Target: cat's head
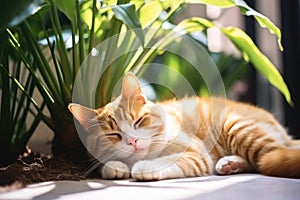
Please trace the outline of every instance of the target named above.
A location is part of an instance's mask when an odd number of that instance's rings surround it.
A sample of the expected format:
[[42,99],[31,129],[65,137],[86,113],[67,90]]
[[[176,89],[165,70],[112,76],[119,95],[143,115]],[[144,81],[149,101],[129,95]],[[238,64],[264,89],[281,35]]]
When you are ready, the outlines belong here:
[[147,99],[141,88],[139,80],[131,73],[127,73],[123,79],[121,95],[113,101],[101,108],[97,109],[91,109],[81,105],[73,103],[69,105],[69,109],[74,116],[85,130],[88,135],[86,144],[87,148],[94,157],[101,159],[108,155],[112,158],[105,158],[105,160],[122,159],[126,159],[138,154],[147,154],[156,145],[162,144],[165,137],[163,133],[165,125],[165,119],[163,109],[159,106],[147,100]]

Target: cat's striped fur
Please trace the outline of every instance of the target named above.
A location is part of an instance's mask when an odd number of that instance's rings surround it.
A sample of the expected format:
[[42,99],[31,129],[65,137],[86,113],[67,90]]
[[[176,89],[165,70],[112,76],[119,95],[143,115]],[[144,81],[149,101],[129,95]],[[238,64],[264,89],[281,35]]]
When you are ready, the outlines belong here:
[[121,96],[104,107],[96,110],[87,108],[78,104],[70,104],[69,109],[84,128],[88,134],[86,144],[92,159],[98,159],[103,165],[100,169],[103,178],[111,179],[132,177],[139,180],[157,180],[171,178],[202,176],[216,173],[225,174],[256,171],[265,175],[300,178],[300,142],[287,135],[286,131],[274,118],[271,114],[260,108],[247,104],[226,100],[222,98],[205,98],[193,97],[154,103],[147,100],[142,91],[138,80],[132,73],[128,73],[123,80],[122,92]]

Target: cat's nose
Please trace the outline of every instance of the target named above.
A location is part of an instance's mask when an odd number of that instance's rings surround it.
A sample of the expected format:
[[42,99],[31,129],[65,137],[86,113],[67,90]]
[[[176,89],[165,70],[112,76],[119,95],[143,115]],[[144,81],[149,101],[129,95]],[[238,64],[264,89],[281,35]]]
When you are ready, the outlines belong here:
[[137,138],[128,138],[127,140],[127,144],[130,145],[134,146],[136,149],[137,142]]

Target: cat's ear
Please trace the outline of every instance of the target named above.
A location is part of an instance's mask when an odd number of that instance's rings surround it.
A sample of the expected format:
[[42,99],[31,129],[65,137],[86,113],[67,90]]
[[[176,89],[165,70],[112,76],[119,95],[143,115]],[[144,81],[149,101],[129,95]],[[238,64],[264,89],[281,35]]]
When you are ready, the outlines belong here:
[[125,75],[125,76],[123,80],[122,89],[122,97],[128,100],[130,100],[134,99],[140,101],[141,103],[145,103],[146,102],[146,98],[142,91],[140,83],[136,76],[133,73],[129,72]]
[[93,109],[88,108],[79,104],[74,103],[70,103],[72,104],[69,104],[68,108],[73,115],[83,127],[86,130],[93,124],[96,122],[97,122],[97,111]]

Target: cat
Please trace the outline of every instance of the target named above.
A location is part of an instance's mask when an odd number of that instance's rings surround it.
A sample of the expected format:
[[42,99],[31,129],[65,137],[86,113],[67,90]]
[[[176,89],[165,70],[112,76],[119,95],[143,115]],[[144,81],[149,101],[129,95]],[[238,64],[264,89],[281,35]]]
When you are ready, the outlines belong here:
[[69,110],[81,125],[87,134],[86,145],[91,159],[103,164],[98,168],[102,178],[107,179],[124,179],[131,178],[143,181],[148,181],[174,178],[195,177],[216,174],[232,174],[246,172],[256,172],[271,176],[300,178],[300,141],[292,139],[278,121],[268,112],[261,108],[245,103],[237,102],[219,97],[188,97],[178,100],[174,99],[160,102],[152,102],[147,99],[136,76],[129,71],[123,79],[121,96],[99,109],[93,109],[74,103],[69,104]]

